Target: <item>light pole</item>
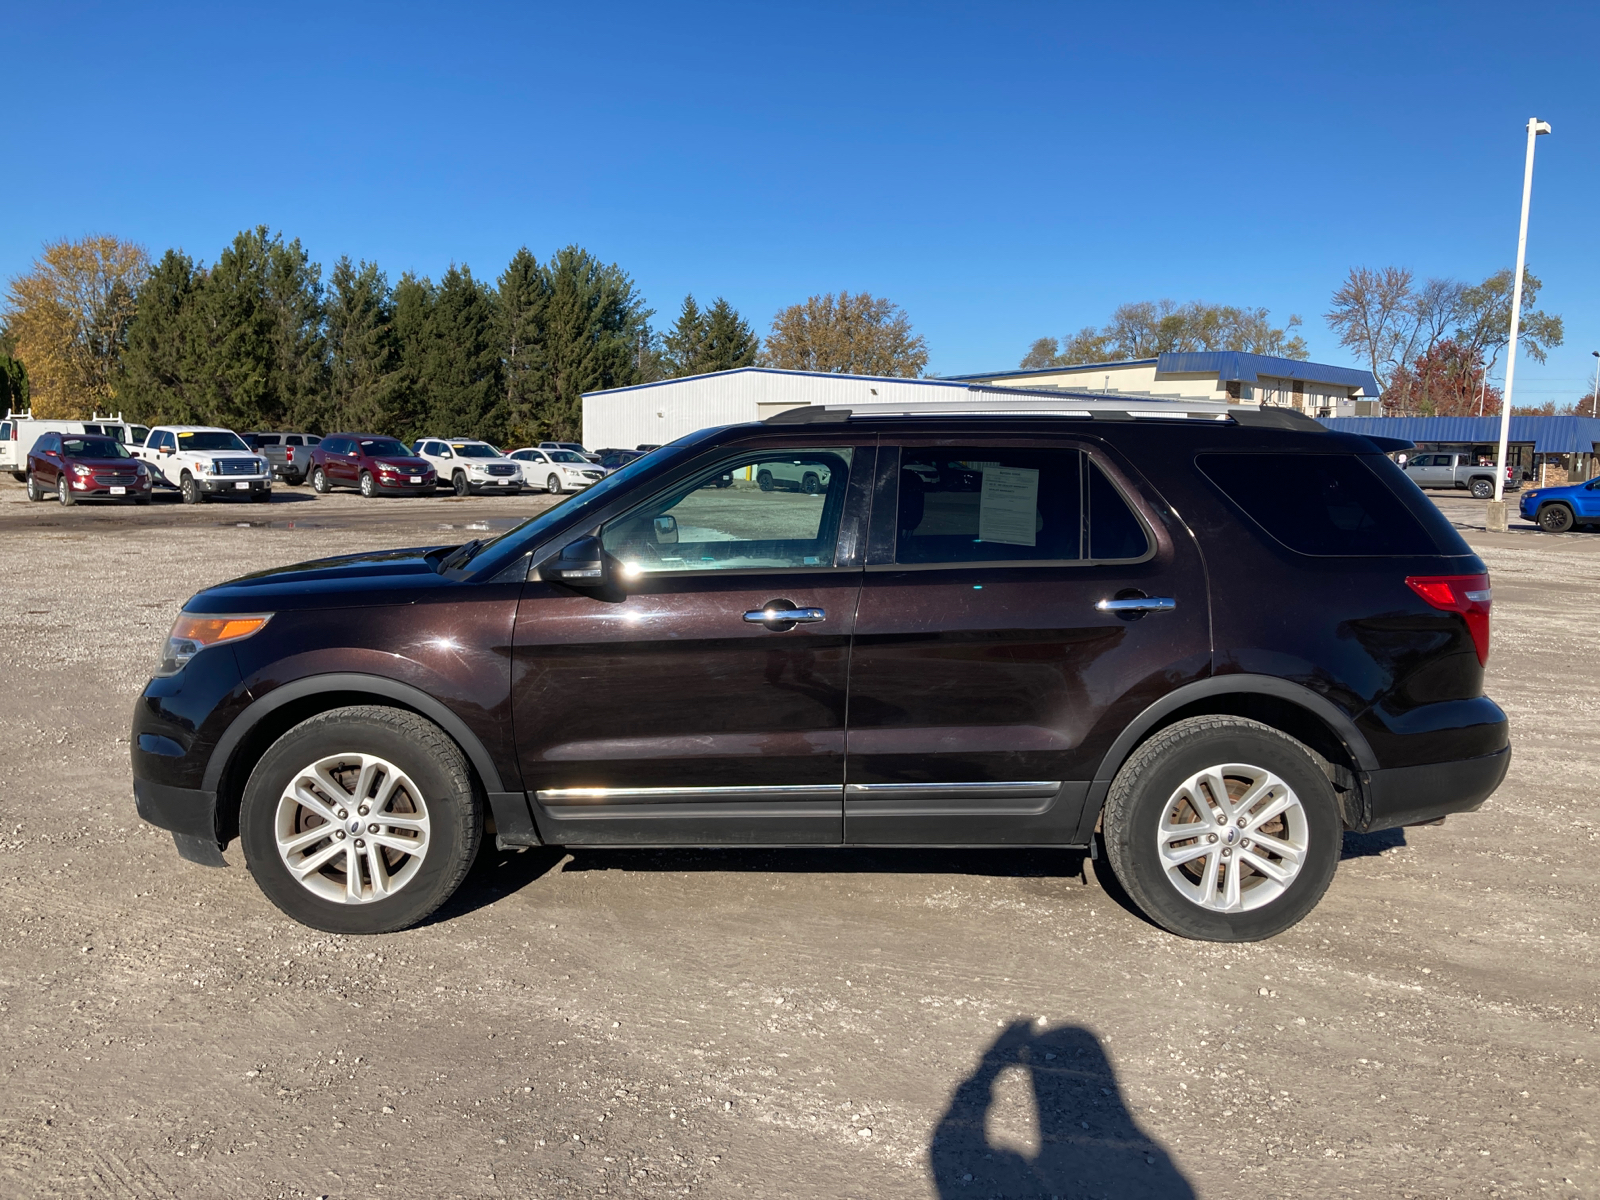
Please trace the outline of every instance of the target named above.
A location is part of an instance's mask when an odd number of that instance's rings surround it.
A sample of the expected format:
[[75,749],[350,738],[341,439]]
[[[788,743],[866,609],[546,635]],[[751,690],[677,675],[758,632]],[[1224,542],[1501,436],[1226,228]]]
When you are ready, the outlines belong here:
[[1600,416],[1600,350],[1590,352],[1597,358],[1595,387],[1592,397],[1591,416]]
[[1527,122],[1527,138],[1524,181],[1511,313],[1507,371],[1499,437],[1495,496],[1489,507],[1486,525],[1490,531],[1506,532],[1508,525],[1505,502],[1503,497],[1520,318],[1520,313],[1536,137],[1551,132],[1551,125],[1534,117]]

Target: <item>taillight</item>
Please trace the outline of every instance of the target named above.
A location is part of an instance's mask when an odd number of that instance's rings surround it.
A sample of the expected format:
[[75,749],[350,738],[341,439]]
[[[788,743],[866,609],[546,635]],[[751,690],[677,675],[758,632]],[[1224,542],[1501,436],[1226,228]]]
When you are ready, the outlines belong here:
[[1489,575],[1485,574],[1455,576],[1414,576],[1405,578],[1406,584],[1436,610],[1459,612],[1464,616],[1481,665],[1486,665],[1490,642],[1490,613],[1492,598]]
[[286,453],[286,462],[290,463],[294,462],[294,447],[288,447]]

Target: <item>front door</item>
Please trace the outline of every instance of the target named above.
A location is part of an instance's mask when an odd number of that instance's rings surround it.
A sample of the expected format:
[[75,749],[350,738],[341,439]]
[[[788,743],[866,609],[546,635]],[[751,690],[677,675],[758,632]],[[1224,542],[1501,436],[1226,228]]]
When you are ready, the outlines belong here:
[[1209,671],[1208,599],[1198,551],[1183,526],[1097,448],[1067,441],[913,443],[880,449],[879,484],[852,661],[845,825],[847,843],[1052,844],[1074,842],[1094,768],[1126,722],[1152,699]]
[[[861,526],[873,453],[871,447],[813,445],[743,451],[693,468],[598,530],[617,585],[601,594],[530,580],[518,608],[512,702],[520,762],[542,838],[554,844],[835,844],[841,841],[846,705],[851,634],[861,581]],[[815,492],[762,479],[769,466],[780,461],[824,481]]]

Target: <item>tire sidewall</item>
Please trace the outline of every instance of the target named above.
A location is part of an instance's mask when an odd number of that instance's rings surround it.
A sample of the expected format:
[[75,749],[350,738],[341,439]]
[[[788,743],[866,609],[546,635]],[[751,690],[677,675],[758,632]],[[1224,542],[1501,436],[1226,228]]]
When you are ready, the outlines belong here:
[[376,487],[375,480],[370,472],[363,472],[360,479],[360,489],[361,495],[365,498],[373,498],[376,492]]
[[558,476],[552,474],[547,478],[546,485],[546,492],[549,494],[560,494],[561,490],[561,485]]
[[[1559,503],[1545,506],[1538,515],[1538,523],[1549,532],[1569,532],[1574,523],[1570,514],[1564,523],[1561,518],[1561,514],[1571,512]],[[1550,514],[1550,520],[1547,525],[1546,514]]]
[[57,494],[59,502],[64,506],[72,506],[76,500],[71,491],[67,478],[64,474],[58,477]]
[[326,494],[331,490],[328,485],[325,472],[319,467],[314,470],[311,476],[312,487],[314,491],[320,494]]
[[470,484],[465,473],[457,472],[452,479],[452,488],[457,496],[465,496],[469,494],[470,490]]
[[[1228,942],[1260,940],[1296,924],[1315,907],[1334,876],[1342,844],[1343,824],[1331,784],[1306,751],[1286,735],[1241,723],[1223,728],[1196,726],[1140,770],[1124,807],[1127,829],[1107,829],[1108,838],[1121,843],[1113,849],[1113,869],[1141,908],[1160,925],[1181,936]],[[1288,783],[1301,801],[1308,824],[1308,851],[1300,872],[1283,894],[1260,908],[1240,913],[1222,913],[1203,909],[1182,895],[1167,877],[1158,853],[1156,831],[1167,802],[1185,780],[1199,771],[1224,763],[1241,763],[1268,769]]]
[[[242,800],[239,828],[246,864],[259,887],[278,908],[302,923],[327,932],[357,934],[385,932],[406,927],[434,911],[460,883],[460,856],[477,851],[470,824],[479,817],[462,762],[460,777],[406,733],[378,719],[351,717],[337,721],[312,719],[291,730],[268,750],[251,774]],[[278,852],[275,833],[277,803],[294,774],[313,762],[332,755],[357,752],[378,755],[399,767],[422,789],[429,817],[430,845],[419,872],[394,896],[370,904],[336,904],[312,893],[292,877]]]

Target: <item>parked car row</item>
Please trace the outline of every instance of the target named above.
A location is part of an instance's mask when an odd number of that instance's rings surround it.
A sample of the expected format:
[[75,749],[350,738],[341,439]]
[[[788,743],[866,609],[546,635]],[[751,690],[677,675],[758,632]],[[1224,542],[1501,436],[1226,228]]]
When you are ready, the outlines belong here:
[[[613,470],[581,447],[551,442],[506,453],[482,440],[457,437],[422,438],[409,447],[397,439],[375,434],[238,433],[218,427],[184,426],[129,427],[119,419],[97,422],[41,422],[10,416],[0,427],[0,448],[25,445],[13,474],[27,485],[30,499],[58,498],[64,505],[91,498],[147,503],[157,487],[171,488],[190,504],[219,496],[247,496],[256,503],[269,501],[274,480],[294,486],[308,481],[319,494],[350,488],[369,498],[384,495],[431,495],[446,486],[457,495],[519,493],[526,487],[557,494],[580,491],[600,481]],[[137,444],[130,441],[134,430],[144,435]]]

